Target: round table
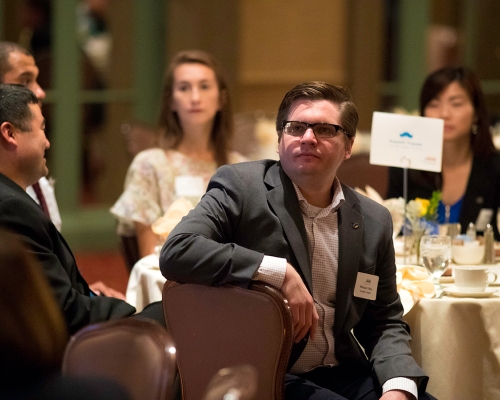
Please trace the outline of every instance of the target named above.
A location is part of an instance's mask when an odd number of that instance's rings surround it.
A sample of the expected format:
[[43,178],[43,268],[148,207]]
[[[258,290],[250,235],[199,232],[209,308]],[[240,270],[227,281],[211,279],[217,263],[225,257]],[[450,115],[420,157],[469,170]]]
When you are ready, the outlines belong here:
[[151,254],[139,260],[133,267],[130,275],[126,292],[126,298],[127,302],[136,307],[138,313],[147,305],[151,303],[162,299],[162,290],[166,280],[162,275],[159,268],[159,257],[155,254]]
[[457,298],[445,296],[439,299],[420,299],[404,318],[410,324],[412,340],[411,344],[413,356],[430,378],[427,391],[439,399],[467,400],[480,399],[500,399],[500,296],[500,290],[489,298]]

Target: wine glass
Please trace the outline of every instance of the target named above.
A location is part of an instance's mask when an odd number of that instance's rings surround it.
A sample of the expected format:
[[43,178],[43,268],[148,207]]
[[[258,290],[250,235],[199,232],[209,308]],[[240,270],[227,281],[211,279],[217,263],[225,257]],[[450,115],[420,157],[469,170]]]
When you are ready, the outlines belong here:
[[423,235],[420,241],[420,262],[426,269],[433,278],[436,297],[440,297],[443,289],[440,283],[440,278],[447,268],[451,260],[451,236],[431,235]]

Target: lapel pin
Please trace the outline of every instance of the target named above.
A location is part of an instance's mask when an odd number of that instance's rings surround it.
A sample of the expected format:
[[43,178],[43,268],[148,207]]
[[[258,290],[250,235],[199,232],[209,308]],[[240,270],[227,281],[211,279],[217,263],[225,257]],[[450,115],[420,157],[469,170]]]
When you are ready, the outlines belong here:
[[356,229],[359,227],[359,224],[357,223],[353,223],[352,226],[355,230]]

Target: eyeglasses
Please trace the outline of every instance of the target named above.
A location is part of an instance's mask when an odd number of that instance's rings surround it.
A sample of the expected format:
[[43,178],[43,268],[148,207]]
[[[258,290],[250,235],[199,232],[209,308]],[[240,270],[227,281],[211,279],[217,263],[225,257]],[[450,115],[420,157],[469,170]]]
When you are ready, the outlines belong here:
[[310,127],[317,138],[331,138],[336,136],[339,131],[343,132],[346,136],[351,137],[342,127],[338,125],[320,122],[321,123],[309,123],[298,121],[283,121],[282,128],[285,134],[295,137],[302,137]]

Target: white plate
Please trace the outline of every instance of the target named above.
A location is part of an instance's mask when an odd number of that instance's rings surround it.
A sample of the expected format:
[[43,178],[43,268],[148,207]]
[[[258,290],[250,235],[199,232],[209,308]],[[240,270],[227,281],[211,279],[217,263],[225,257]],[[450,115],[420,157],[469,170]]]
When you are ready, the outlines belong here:
[[445,295],[447,295],[455,297],[466,298],[486,298],[492,296],[498,290],[494,289],[490,289],[488,288],[483,292],[475,292],[471,293],[459,292],[456,287],[448,287],[443,290],[443,291]]

